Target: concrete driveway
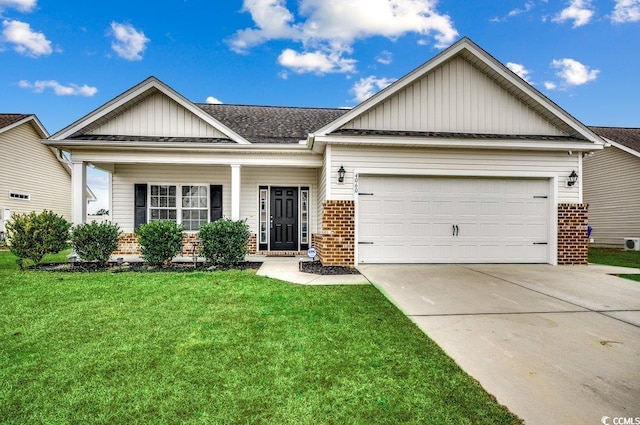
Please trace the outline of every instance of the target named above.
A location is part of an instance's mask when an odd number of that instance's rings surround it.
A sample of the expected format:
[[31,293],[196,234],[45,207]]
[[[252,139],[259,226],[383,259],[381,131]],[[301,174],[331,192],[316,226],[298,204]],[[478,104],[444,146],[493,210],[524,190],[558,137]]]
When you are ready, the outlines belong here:
[[[640,423],[640,283],[607,274],[635,270],[598,266],[500,265],[362,265],[360,271],[437,343],[468,373],[479,381],[486,390],[529,424],[571,424]],[[618,418],[634,418],[634,422],[613,421]]]

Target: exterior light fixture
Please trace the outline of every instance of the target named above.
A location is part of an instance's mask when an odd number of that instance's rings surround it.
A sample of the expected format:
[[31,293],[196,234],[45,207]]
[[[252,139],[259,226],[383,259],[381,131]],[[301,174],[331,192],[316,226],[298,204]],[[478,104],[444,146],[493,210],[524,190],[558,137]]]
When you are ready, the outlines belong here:
[[338,181],[339,183],[343,183],[344,182],[345,174],[346,171],[342,165],[341,165],[338,171]]
[[570,187],[574,186],[578,179],[578,175],[574,169],[569,176],[568,179],[567,185]]

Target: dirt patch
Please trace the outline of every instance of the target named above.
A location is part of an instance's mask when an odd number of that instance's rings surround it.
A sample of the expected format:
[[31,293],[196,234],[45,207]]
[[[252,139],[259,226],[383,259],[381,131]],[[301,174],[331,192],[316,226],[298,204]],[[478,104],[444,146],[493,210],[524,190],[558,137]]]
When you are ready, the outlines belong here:
[[321,275],[342,275],[359,274],[358,270],[352,267],[342,266],[323,266],[320,261],[301,261],[299,264],[299,270],[302,272]]

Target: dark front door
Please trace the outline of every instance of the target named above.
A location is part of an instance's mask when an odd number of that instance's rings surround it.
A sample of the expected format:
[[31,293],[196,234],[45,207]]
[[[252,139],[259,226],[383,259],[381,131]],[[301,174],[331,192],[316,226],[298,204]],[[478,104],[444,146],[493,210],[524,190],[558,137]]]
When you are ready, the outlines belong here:
[[271,187],[271,225],[270,249],[276,251],[298,251],[298,187]]

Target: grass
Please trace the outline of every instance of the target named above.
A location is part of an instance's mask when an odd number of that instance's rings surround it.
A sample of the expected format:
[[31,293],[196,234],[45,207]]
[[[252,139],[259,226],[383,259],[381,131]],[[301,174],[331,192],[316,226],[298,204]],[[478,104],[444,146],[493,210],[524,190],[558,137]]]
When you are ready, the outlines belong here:
[[[625,251],[621,249],[607,248],[589,248],[588,259],[590,263],[602,264],[625,267],[640,268],[640,251]],[[619,275],[622,277],[636,281],[640,281],[640,274],[632,274],[628,275]]]
[[0,424],[74,423],[110,424],[114,423],[269,424],[512,424],[521,422],[490,396],[372,286],[307,287],[294,285],[258,276],[252,271],[173,273],[54,273],[16,270],[15,261],[6,251],[0,255]]

